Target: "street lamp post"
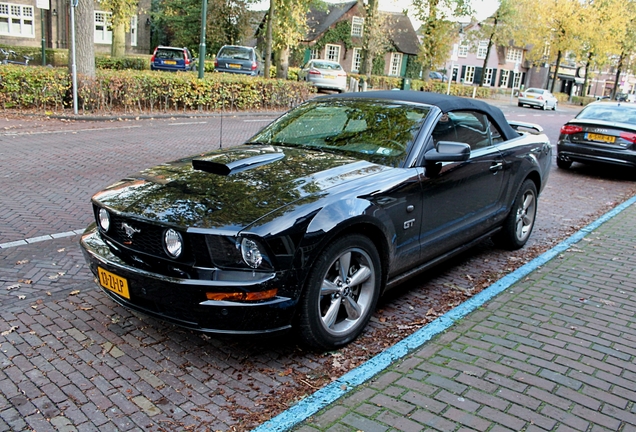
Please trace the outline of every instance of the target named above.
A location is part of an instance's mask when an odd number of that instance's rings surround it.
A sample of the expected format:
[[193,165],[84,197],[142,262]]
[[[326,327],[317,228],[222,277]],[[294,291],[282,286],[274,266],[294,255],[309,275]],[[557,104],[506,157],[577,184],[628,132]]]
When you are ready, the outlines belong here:
[[207,0],[202,0],[201,30],[199,53],[198,68],[198,78],[201,79],[204,77],[205,60],[206,52],[206,35],[207,13]]

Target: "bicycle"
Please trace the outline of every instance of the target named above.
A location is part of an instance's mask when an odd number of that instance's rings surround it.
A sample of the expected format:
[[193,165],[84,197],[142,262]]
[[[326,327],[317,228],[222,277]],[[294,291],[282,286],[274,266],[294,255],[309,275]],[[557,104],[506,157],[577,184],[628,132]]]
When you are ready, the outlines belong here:
[[33,57],[22,55],[24,61],[12,60],[18,57],[17,53],[15,51],[11,50],[0,49],[0,53],[5,56],[4,57],[1,62],[3,64],[8,64],[23,65],[27,66],[32,59],[33,61]]

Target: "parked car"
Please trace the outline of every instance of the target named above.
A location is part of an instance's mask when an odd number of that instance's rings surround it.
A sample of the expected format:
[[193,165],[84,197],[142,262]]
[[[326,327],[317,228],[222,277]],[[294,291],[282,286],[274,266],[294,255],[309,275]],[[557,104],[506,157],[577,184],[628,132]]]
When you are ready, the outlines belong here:
[[[332,349],[351,342],[365,329],[381,293],[492,236],[498,245],[511,250],[524,247],[534,227],[539,195],[547,180],[551,162],[551,144],[539,126],[508,123],[500,109],[472,99],[421,92],[391,90],[318,96],[287,112],[242,145],[182,159],[142,171],[116,183],[91,197],[95,220],[80,238],[84,255],[102,290],[114,301],[129,308],[195,330],[236,335],[295,330],[303,342],[321,349]],[[532,128],[533,133],[521,129],[522,125]]]
[[299,71],[298,76],[298,80],[309,82],[319,89],[332,90],[336,90],[342,93],[347,89],[347,74],[338,62],[314,59],[307,62]]
[[521,107],[525,105],[532,107],[538,107],[544,110],[550,109],[555,110],[557,109],[558,101],[556,97],[550,92],[548,90],[536,88],[529,88],[519,93],[518,102],[518,106]]
[[157,46],[154,51],[150,61],[151,70],[159,70],[176,72],[179,71],[197,71],[197,59],[193,57],[188,48],[184,47]]
[[447,82],[448,80],[447,76],[441,73],[442,72],[430,71],[429,74],[429,79],[434,81]]
[[214,64],[215,66],[215,71],[220,72],[242,74],[254,76],[263,76],[263,60],[261,55],[255,48],[244,46],[226,45],[221,48],[217,54]]
[[557,145],[557,166],[564,169],[570,168],[573,162],[610,164],[619,166],[636,167],[636,105],[628,103],[597,101],[589,104],[581,110],[577,116],[565,124],[561,129]]

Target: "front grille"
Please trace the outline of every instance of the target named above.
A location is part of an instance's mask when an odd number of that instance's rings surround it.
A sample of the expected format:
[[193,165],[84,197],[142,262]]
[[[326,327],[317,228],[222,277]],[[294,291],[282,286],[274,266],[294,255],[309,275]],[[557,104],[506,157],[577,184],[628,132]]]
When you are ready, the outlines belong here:
[[[165,228],[150,224],[128,219],[111,213],[111,227],[108,233],[109,237],[116,242],[123,245],[132,250],[160,257],[168,258],[163,246],[162,239]],[[137,231],[130,236],[127,235],[124,224]]]

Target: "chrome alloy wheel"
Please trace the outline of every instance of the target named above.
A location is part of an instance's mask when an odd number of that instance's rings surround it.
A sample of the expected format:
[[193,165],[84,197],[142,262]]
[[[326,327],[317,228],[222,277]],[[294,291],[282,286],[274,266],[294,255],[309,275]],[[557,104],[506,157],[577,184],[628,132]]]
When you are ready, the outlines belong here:
[[516,236],[519,241],[525,241],[528,236],[529,236],[533,226],[536,213],[536,197],[533,191],[528,190],[523,194],[522,203],[517,210],[516,214],[515,225]]
[[320,290],[320,299],[318,304],[322,325],[327,332],[333,335],[337,335],[349,332],[354,327],[358,325],[360,318],[366,316],[368,310],[373,303],[376,287],[375,272],[371,258],[364,250],[357,248],[351,248],[345,250],[333,260],[323,278]]

